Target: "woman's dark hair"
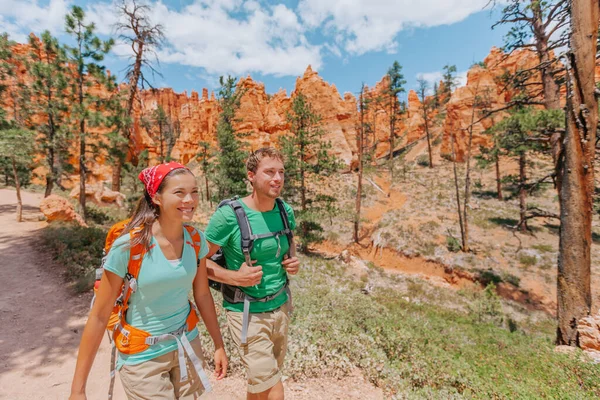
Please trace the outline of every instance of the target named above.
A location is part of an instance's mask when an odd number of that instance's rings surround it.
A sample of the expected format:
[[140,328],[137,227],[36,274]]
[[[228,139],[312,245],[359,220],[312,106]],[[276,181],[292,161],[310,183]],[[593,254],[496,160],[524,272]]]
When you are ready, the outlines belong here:
[[[150,247],[152,239],[152,226],[160,214],[160,207],[153,203],[152,198],[144,188],[144,195],[139,201],[131,217],[130,221],[126,226],[121,234],[122,237],[135,228],[141,227],[141,231],[135,235],[130,243],[131,248],[132,247],[141,243],[145,248],[147,252]],[[161,193],[171,177],[187,173],[194,175],[189,169],[185,168],[179,168],[171,171],[164,177],[158,188],[157,193]]]

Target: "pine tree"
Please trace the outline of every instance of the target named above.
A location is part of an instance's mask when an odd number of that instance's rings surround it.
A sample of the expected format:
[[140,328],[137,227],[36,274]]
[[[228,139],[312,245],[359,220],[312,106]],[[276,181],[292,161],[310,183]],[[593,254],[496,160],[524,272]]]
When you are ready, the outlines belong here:
[[19,178],[18,165],[30,165],[33,163],[34,149],[33,145],[34,141],[35,133],[25,129],[13,128],[7,129],[0,129],[0,157],[4,157],[9,160],[12,168],[13,178],[15,186],[17,199],[17,205],[16,218],[18,222],[22,222],[22,215],[21,182]]
[[200,150],[197,156],[199,158],[200,164],[204,178],[205,184],[206,201],[211,203],[210,204],[212,208],[212,201],[210,193],[209,184],[209,175],[213,174],[213,169],[210,163],[210,159],[213,155],[210,143],[202,141],[197,144]]
[[67,99],[68,80],[66,74],[66,57],[64,49],[59,45],[58,40],[51,35],[49,31],[44,31],[41,36],[41,44],[35,37],[31,36],[29,42],[31,49],[29,56],[31,61],[28,65],[29,74],[33,80],[31,87],[32,94],[31,103],[31,112],[42,117],[32,124],[31,129],[38,132],[38,150],[45,155],[48,168],[46,179],[45,197],[50,195],[55,184],[60,185],[60,181],[63,171],[69,172],[71,168],[67,161],[69,154],[69,134],[66,122],[68,108]]
[[76,121],[79,140],[79,168],[80,182],[79,201],[81,209],[81,215],[85,221],[87,217],[86,202],[86,189],[87,156],[86,138],[91,134],[87,128],[103,124],[103,100],[88,89],[96,83],[104,84],[107,79],[104,66],[99,65],[114,43],[112,39],[102,42],[94,33],[95,27],[93,23],[85,24],[85,13],[81,7],[73,6],[70,13],[66,15],[65,28],[67,33],[73,37],[76,46],[65,46],[68,62],[75,66],[75,74],[70,84],[71,95],[75,105],[71,111],[71,118]]
[[321,117],[315,113],[304,93],[299,92],[293,100],[291,110],[287,116],[291,132],[289,136],[283,136],[280,140],[281,147],[286,159],[286,194],[295,201],[299,202],[300,210],[298,214],[301,245],[306,250],[309,244],[320,239],[322,216],[316,196],[312,196],[307,190],[307,186],[309,177],[316,177],[320,175],[328,175],[336,171],[340,165],[338,159],[330,154],[331,144],[323,141],[324,132],[321,126]]
[[236,78],[229,76],[226,79],[220,76],[219,103],[222,109],[217,126],[217,143],[218,151],[216,159],[217,168],[214,176],[214,180],[218,191],[219,200],[237,195],[243,196],[247,191],[246,185],[247,175],[245,167],[245,161],[247,157],[247,152],[243,150],[243,145],[237,137],[234,126],[236,112],[239,107],[241,98],[243,93],[236,88]]
[[420,101],[421,99],[424,124],[425,131],[427,140],[429,161],[429,168],[433,168],[432,150],[430,128],[430,114],[433,108],[432,102],[428,99],[427,92],[429,88],[427,81],[423,79],[417,79],[418,87],[418,94]]
[[388,110],[390,130],[390,151],[389,156],[391,181],[393,178],[393,169],[394,147],[395,147],[394,140],[396,132],[396,123],[400,115],[400,110],[398,98],[398,94],[405,92],[403,85],[407,83],[402,73],[402,66],[395,60],[393,64],[388,70],[389,84],[387,92],[388,102]]
[[527,230],[527,220],[540,215],[536,212],[528,209],[527,202],[528,192],[534,189],[541,181],[532,185],[528,180],[528,173],[529,161],[531,153],[547,153],[550,148],[550,137],[552,133],[564,125],[564,114],[559,110],[536,110],[530,107],[517,107],[510,111],[510,116],[501,121],[487,131],[493,136],[496,157],[502,155],[516,159],[519,164],[519,174],[517,178],[520,210],[520,217],[518,226],[523,232]]
[[156,109],[152,111],[149,117],[142,117],[141,121],[141,125],[146,131],[149,137],[152,138],[155,143],[158,143],[157,148],[158,157],[161,164],[170,158],[170,153],[169,149],[173,134],[172,126],[170,117],[166,113],[164,109],[160,104]]
[[[27,109],[20,107],[23,105],[20,100],[24,100],[28,95],[22,92],[26,87],[19,83],[15,73],[15,60],[11,48],[13,44],[9,39],[7,34],[2,34],[0,38],[0,83],[0,159],[3,165],[6,160],[11,172],[16,191],[17,203],[16,220],[22,222],[22,210],[21,187],[23,182],[20,178],[21,171],[28,168],[33,162],[33,153],[34,133],[24,127],[29,114]],[[12,111],[10,120],[5,110],[7,96],[12,100]]]
[[443,71],[442,80],[444,84],[443,93],[442,91],[443,97],[443,104],[447,103],[450,99],[453,90],[457,87],[458,83],[456,75],[457,69],[455,65],[448,65],[448,64],[443,67],[444,73]]
[[365,161],[368,159],[366,137],[367,139],[371,127],[366,118],[366,114],[368,111],[368,106],[369,102],[366,98],[365,94],[366,90],[366,86],[363,82],[359,96],[359,120],[356,132],[358,163],[357,185],[357,189],[355,205],[354,228],[353,234],[355,243],[359,243],[360,219],[362,196],[362,188],[364,168]]

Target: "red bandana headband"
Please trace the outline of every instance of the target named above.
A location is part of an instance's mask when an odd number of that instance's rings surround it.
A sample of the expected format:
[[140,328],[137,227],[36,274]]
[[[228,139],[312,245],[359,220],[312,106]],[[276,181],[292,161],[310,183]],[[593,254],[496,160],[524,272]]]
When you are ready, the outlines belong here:
[[152,199],[154,197],[161,183],[167,174],[176,169],[182,169],[180,168],[189,169],[182,164],[175,162],[168,162],[170,163],[161,164],[151,167],[146,168],[139,174],[138,178],[142,181],[144,185],[146,190]]

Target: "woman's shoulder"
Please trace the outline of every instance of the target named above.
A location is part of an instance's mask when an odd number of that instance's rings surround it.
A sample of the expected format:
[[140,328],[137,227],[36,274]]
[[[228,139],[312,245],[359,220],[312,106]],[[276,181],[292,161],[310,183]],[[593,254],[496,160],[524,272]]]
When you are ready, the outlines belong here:
[[131,234],[127,233],[115,239],[111,247],[111,250],[116,249],[129,250],[129,245],[131,238]]

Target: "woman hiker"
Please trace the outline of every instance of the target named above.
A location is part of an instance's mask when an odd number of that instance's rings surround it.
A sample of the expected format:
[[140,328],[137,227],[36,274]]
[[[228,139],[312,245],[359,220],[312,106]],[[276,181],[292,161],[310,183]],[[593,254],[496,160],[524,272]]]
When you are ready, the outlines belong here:
[[[118,353],[117,367],[128,399],[195,399],[210,389],[197,328],[198,318],[193,305],[188,299],[188,294],[193,288],[193,296],[202,319],[215,345],[215,376],[218,381],[225,377],[228,365],[214,304],[207,281],[206,256],[208,248],[204,235],[186,223],[191,221],[199,200],[199,195],[195,177],[189,169],[179,163],[171,162],[144,169],[139,176],[145,187],[144,194],[131,218],[112,246],[103,265],[104,269],[96,299],[82,335],[70,396],[71,400],[86,399],[86,383],[94,359],[119,295],[123,294],[122,309],[113,332]],[[131,287],[130,297],[126,294]]]

